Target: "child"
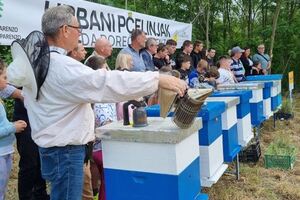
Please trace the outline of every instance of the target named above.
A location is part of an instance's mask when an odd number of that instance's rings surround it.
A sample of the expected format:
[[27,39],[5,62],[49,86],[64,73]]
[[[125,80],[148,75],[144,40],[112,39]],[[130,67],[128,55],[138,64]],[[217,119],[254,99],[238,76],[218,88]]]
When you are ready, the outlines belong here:
[[168,53],[169,53],[166,45],[162,43],[161,43],[158,45],[157,52],[153,57],[153,61],[154,65],[157,69],[161,69],[164,66],[168,66],[172,67],[170,65]]
[[183,54],[178,57],[178,64],[180,67],[181,68],[177,70],[180,72],[180,79],[185,80],[188,84],[188,75],[191,64],[191,58],[190,56],[186,54]]
[[208,67],[208,63],[206,60],[202,59],[201,59],[198,64],[196,69],[194,71],[193,70],[189,76],[189,86],[192,88],[203,88],[214,89],[216,86],[216,80],[219,76],[218,70],[215,67],[211,66],[209,70]]
[[217,65],[220,77],[216,80],[217,82],[217,84],[230,84],[237,83],[237,81],[235,77],[230,68],[232,61],[230,57],[228,56],[221,56],[219,59],[218,65]]
[[261,63],[259,61],[255,61],[253,64],[251,71],[251,75],[264,75],[266,74],[266,70],[263,70],[261,67]]
[[[17,133],[21,132],[25,129],[27,125],[25,121],[21,120],[15,121],[17,122],[12,123],[8,121],[6,115],[2,100],[0,98],[0,199],[4,199],[6,188],[9,178],[10,173],[12,166],[12,155],[14,151],[13,144],[13,143],[15,139],[14,133],[16,132]],[[6,69],[5,63],[1,60],[0,61],[0,90],[2,90],[7,86]]]
[[206,82],[211,86],[214,88],[216,88],[217,84],[216,80],[220,77],[220,74],[217,68],[218,67],[212,66],[211,65],[208,71],[207,71],[205,75],[205,79],[204,82]]
[[196,69],[195,69],[190,73],[189,78],[189,86],[192,88],[200,88],[200,83],[204,82],[205,78],[205,75],[207,71],[208,66],[208,62],[206,60],[202,59],[198,62]]

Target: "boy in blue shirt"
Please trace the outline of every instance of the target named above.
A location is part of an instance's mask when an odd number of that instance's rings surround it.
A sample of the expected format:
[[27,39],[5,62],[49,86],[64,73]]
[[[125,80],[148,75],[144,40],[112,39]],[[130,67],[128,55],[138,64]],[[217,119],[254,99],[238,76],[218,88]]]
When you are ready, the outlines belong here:
[[214,89],[216,86],[216,80],[219,76],[218,69],[217,71],[216,67],[212,66],[209,68],[207,60],[201,59],[198,63],[196,68],[190,73],[189,78],[189,86],[192,88],[205,88]]
[[[14,133],[18,133],[23,131],[26,127],[27,125],[25,121],[21,120],[19,120],[13,123],[8,121],[3,104],[2,100],[0,98],[0,199],[4,199],[6,188],[9,178],[10,173],[12,166],[12,155],[14,151],[13,144],[15,140],[15,138]],[[3,61],[1,59],[0,61],[0,90],[3,90],[7,85],[6,71],[6,67]]]

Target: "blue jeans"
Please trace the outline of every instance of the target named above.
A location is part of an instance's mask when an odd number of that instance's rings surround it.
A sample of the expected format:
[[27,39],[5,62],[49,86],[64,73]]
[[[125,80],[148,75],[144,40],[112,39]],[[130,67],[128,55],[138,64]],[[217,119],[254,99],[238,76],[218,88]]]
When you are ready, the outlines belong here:
[[50,199],[53,200],[81,200],[82,195],[83,179],[83,168],[85,152],[85,146],[81,145],[75,146],[70,145],[63,147],[59,147],[43,148],[39,147],[40,158],[41,162],[41,169],[42,177],[50,183],[51,190]]

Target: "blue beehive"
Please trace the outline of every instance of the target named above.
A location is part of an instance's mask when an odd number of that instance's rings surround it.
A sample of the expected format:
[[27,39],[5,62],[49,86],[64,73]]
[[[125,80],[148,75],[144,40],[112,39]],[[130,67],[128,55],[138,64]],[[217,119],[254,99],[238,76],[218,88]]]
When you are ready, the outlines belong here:
[[273,85],[271,93],[271,107],[272,111],[273,111],[277,110],[280,106],[282,102],[281,86],[281,82],[283,75],[281,74],[271,74],[273,75],[255,76],[249,76],[248,75],[247,80],[252,81],[273,81]]
[[239,145],[243,146],[243,147],[247,145],[248,143],[253,137],[254,136],[251,128],[251,124],[250,105],[250,100],[252,97],[252,93],[251,91],[243,90],[227,90],[225,91],[217,91],[215,92],[210,96],[215,97],[227,97],[225,96],[239,97],[240,101],[240,102],[237,106],[237,117],[238,121],[237,123],[238,129],[238,133]]
[[265,75],[261,76],[263,75],[247,76],[246,79],[248,81],[257,81],[262,80],[260,81],[273,80],[282,80],[283,75],[281,74],[273,74],[269,75]]
[[280,85],[279,81],[273,81],[273,85],[271,89],[271,109],[272,111],[276,111],[279,107],[281,103],[279,105],[279,99],[281,95],[281,93],[279,93],[279,83]]
[[237,119],[237,111],[236,107],[239,103],[239,98],[237,97],[208,97],[205,102],[213,102],[217,101],[220,102],[224,102],[226,106],[225,112],[222,113],[222,123],[223,145],[223,149],[224,161],[227,162],[232,162],[240,151],[241,147],[238,143]]
[[[160,106],[161,105],[158,104],[154,105],[146,107],[147,116],[150,117],[160,117]],[[199,195],[197,199],[202,200],[208,199],[208,196],[205,194],[199,193]],[[201,177],[200,172],[201,170],[201,166],[202,168],[201,164],[197,163],[199,164],[199,172],[198,174],[200,180]],[[171,117],[173,114],[171,111],[168,115],[168,117]],[[201,158],[199,155],[199,160],[197,160],[201,162]],[[199,182],[201,186],[201,181],[199,181]],[[196,141],[199,142],[199,141],[200,140]],[[199,188],[200,190],[202,189],[200,188]],[[198,137],[199,139],[199,136]]]
[[222,133],[222,126],[221,115],[225,110],[225,103],[223,102],[206,102],[208,103],[204,104],[198,114],[198,117],[202,117],[203,127],[199,132],[199,145],[206,146],[208,146],[214,142]]
[[223,91],[226,90],[244,90],[251,91],[252,93],[252,99],[251,97],[249,101],[250,103],[251,123],[253,127],[255,127],[261,124],[265,119],[263,112],[263,93],[264,83],[259,83],[253,82],[255,83],[245,82],[241,82],[237,84],[223,84],[218,86],[218,89]]
[[203,128],[199,132],[200,157],[201,157],[200,161],[201,169],[200,173],[201,179],[201,185],[206,187],[210,187],[219,180],[219,179],[226,170],[228,165],[224,164],[223,147],[222,122],[221,116],[225,109],[225,102],[206,102],[202,107],[198,114],[198,116],[202,118]]
[[237,118],[240,119],[244,117],[250,113],[250,107],[249,102],[252,97],[252,93],[251,91],[243,90],[228,90],[224,91],[216,91],[210,96],[213,97],[225,97],[227,96],[238,97],[240,98],[240,102],[237,106]]
[[124,126],[122,122],[116,122],[100,127],[96,129],[96,136],[101,137],[104,132],[106,137],[102,137],[103,167],[104,167],[106,195],[107,199],[126,200],[185,200],[189,199],[194,200],[207,200],[208,196],[199,192],[200,186],[200,181],[198,133],[197,132],[202,126],[201,120],[197,119],[189,129],[181,129],[171,122],[170,118],[163,119],[155,117],[156,118],[148,118],[149,125],[145,127],[140,127]]
[[273,86],[273,82],[271,81],[264,81],[264,87],[265,85],[263,92],[263,98],[266,99],[270,98],[271,96],[271,87]]
[[[202,117],[203,124],[203,128],[199,131],[199,140],[200,140],[200,136],[202,138],[199,142],[199,145],[208,145],[212,143],[221,133],[216,130],[222,130],[221,127],[221,121],[213,120],[223,112],[224,112],[225,108],[225,103],[216,102],[214,103],[208,103],[204,104],[198,114],[198,117]],[[160,115],[160,104],[150,106],[146,107],[147,116],[150,117],[159,117]],[[173,111],[168,114],[168,117],[171,117],[173,115]],[[208,128],[212,129],[213,131],[208,134]]]
[[271,90],[273,86],[273,81],[246,81],[246,83],[252,83],[256,82],[265,84],[264,85],[263,92],[263,113],[265,118],[268,119],[273,113],[271,107]]

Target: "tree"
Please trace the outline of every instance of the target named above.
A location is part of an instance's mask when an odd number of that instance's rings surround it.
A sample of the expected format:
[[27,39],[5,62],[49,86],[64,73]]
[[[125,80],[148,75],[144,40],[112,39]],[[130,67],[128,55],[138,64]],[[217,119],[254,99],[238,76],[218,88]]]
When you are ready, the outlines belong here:
[[[300,66],[300,0],[290,0],[286,1],[278,0],[186,0],[138,0],[90,0],[91,2],[100,3],[106,5],[124,9],[127,1],[127,9],[134,11],[168,19],[193,24],[192,41],[197,39],[205,41],[207,47],[212,47],[216,49],[218,56],[224,54],[235,45],[251,47],[255,51],[258,43],[265,43],[272,58],[272,72],[277,73],[287,73],[288,70],[295,70],[295,77],[300,76],[300,70],[296,70],[295,66]],[[9,61],[10,57],[9,48],[1,45],[0,50],[1,57]],[[109,61],[111,66],[113,66],[118,49],[115,49],[112,57]],[[300,78],[295,78],[297,89],[300,85]]]
[[209,29],[210,15],[210,4],[208,1],[207,6],[206,21],[206,35],[205,33],[206,37],[206,46],[208,49],[210,44],[209,39]]
[[276,8],[274,17],[273,21],[272,32],[271,38],[270,49],[270,54],[269,52],[270,56],[270,57],[272,61],[273,53],[273,48],[275,40],[275,36],[276,32],[277,24],[278,19],[281,7],[281,0],[277,0],[276,3]]

